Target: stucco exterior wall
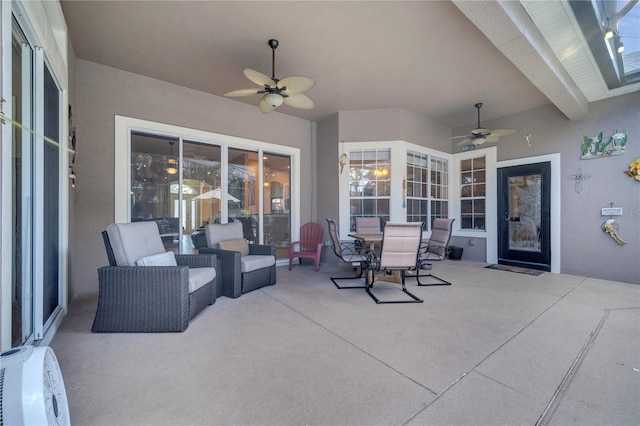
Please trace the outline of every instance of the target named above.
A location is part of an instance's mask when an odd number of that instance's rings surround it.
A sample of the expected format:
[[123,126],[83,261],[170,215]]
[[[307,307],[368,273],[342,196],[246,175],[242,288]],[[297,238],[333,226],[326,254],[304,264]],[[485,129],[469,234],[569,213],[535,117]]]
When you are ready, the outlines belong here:
[[[633,93],[596,102],[590,104],[588,117],[580,121],[570,121],[552,105],[507,116],[497,120],[481,123],[488,128],[513,128],[521,131],[517,134],[504,137],[497,145],[497,156],[499,161],[556,153],[561,154],[561,272],[583,276],[640,284],[640,183],[625,175],[629,162],[640,156],[640,93]],[[588,160],[580,160],[583,135],[596,136],[603,131],[603,137],[607,138],[616,130],[627,130],[629,137],[624,155]],[[615,218],[620,227],[619,234],[630,244],[618,246],[615,241],[600,229],[606,218],[601,215],[601,209],[610,203],[623,207],[624,214]],[[582,182],[582,193],[575,192],[575,182],[568,177],[574,175],[579,168],[590,177]],[[531,133],[531,147],[524,143],[523,137]],[[465,134],[469,128],[454,129],[454,134]],[[456,151],[462,149],[453,143],[452,148]]]
[[77,60],[75,69],[76,91],[75,124],[77,128],[77,145],[76,168],[78,179],[75,191],[75,232],[71,256],[74,264],[70,282],[70,293],[71,299],[82,293],[97,291],[97,268],[108,263],[100,233],[114,218],[114,115],[120,115],[299,148],[301,152],[301,224],[311,220],[312,175],[311,122],[275,112],[263,115],[257,107],[222,98],[84,60]]

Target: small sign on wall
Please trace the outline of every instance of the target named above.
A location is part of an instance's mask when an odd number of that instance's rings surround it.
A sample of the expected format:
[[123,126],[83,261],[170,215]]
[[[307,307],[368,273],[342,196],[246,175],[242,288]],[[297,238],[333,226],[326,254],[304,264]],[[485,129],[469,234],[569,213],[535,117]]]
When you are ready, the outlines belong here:
[[600,214],[603,216],[618,216],[623,215],[623,211],[622,207],[605,207],[601,209],[602,213]]

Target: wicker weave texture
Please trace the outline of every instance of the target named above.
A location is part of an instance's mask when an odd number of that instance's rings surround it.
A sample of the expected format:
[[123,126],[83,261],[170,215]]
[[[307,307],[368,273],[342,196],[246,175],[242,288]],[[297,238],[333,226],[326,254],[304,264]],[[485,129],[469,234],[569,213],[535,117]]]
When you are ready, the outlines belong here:
[[188,267],[163,267],[109,266],[99,268],[99,296],[97,310],[92,329],[95,332],[180,332],[186,329],[190,320],[188,271]]
[[92,329],[95,332],[180,332],[186,329],[190,320],[207,306],[214,303],[217,295],[217,277],[189,295],[189,269],[185,264],[195,267],[215,267],[217,263],[216,255],[177,255],[176,259],[182,266],[145,267],[133,266],[120,267],[114,266],[103,267],[98,270],[99,282],[99,293],[98,306]]
[[[276,272],[275,265],[268,268],[243,274],[241,271],[241,259],[240,252],[209,248],[200,248],[198,253],[205,254],[215,254],[218,259],[218,288],[217,292],[218,296],[224,296],[234,298],[240,297],[244,293],[260,288],[267,285],[273,285],[276,281]],[[275,247],[267,245],[249,244],[249,255],[273,255],[275,258]]]

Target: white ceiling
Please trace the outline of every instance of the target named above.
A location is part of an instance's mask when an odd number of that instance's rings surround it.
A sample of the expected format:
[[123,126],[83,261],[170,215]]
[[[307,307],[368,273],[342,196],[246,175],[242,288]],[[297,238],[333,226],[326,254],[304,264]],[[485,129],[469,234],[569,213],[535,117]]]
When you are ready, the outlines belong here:
[[[476,125],[475,102],[483,102],[482,121],[486,121],[552,103],[570,119],[584,118],[589,102],[560,63],[521,2],[469,1],[250,1],[72,1],[61,2],[75,54],[80,58],[220,96],[231,90],[255,87],[243,74],[243,68],[251,68],[271,76],[271,50],[267,43],[270,38],[279,39],[280,45],[276,52],[276,78],[302,74],[314,77],[318,84],[307,93],[317,106],[311,110],[298,110],[283,105],[278,112],[319,122],[337,111],[403,108],[452,128]],[[233,99],[257,105],[259,96]]]

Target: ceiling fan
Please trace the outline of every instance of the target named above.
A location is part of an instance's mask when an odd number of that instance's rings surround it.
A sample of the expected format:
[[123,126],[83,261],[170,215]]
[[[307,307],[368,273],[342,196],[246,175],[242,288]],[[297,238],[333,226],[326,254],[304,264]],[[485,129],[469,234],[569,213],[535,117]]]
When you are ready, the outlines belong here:
[[486,142],[498,142],[501,136],[513,134],[518,132],[518,130],[512,129],[501,129],[491,130],[481,127],[480,122],[480,109],[483,104],[481,103],[477,103],[474,105],[477,109],[478,117],[478,127],[472,130],[470,135],[452,137],[451,139],[465,138],[457,144],[460,145],[468,145],[466,144],[480,145]]
[[272,50],[272,76],[269,77],[257,71],[247,68],[243,72],[248,79],[259,86],[259,88],[243,89],[232,91],[224,94],[225,97],[238,97],[249,96],[257,94],[264,94],[261,99],[258,105],[261,112],[268,113],[283,104],[300,109],[312,109],[314,105],[313,101],[306,95],[301,93],[315,86],[316,82],[313,78],[301,76],[293,76],[280,79],[275,78],[275,50],[279,44],[278,40],[270,39],[268,43]]

